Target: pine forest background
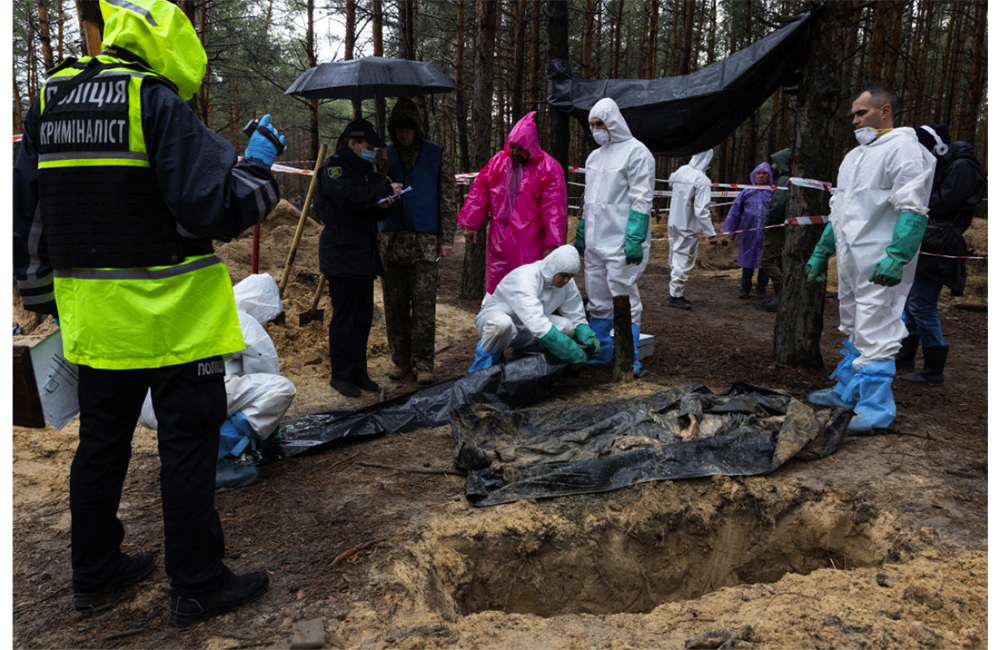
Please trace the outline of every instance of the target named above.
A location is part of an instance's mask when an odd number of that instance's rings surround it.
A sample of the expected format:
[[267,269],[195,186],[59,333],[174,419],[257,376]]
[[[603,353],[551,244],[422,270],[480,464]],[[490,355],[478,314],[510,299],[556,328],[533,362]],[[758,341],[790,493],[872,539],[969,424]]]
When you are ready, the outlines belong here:
[[[587,131],[570,119],[568,141],[557,145],[546,100],[545,66],[551,58],[569,58],[575,74],[585,78],[651,78],[686,74],[719,60],[761,38],[806,11],[812,3],[791,0],[179,0],[203,40],[210,62],[205,84],[191,103],[199,118],[242,151],[246,141],[239,129],[251,118],[268,112],[287,138],[288,150],[279,162],[311,170],[321,142],[331,146],[356,109],[344,100],[311,101],[284,95],[284,91],[304,70],[326,61],[374,55],[432,61],[459,85],[459,92],[416,98],[425,115],[424,133],[449,151],[459,172],[477,171],[502,145],[512,125],[527,112],[536,110],[542,147],[570,165],[582,165],[594,144]],[[853,47],[846,60],[834,62],[843,72],[837,112],[828,118],[842,125],[841,154],[854,145],[849,115],[850,94],[870,83],[883,83],[901,98],[896,125],[949,122],[953,139],[969,140],[987,168],[987,0],[841,0],[852,26]],[[98,34],[100,15],[96,0],[13,0],[13,130],[20,134],[22,116],[40,89],[46,70],[65,57],[89,53],[86,37]],[[723,182],[747,182],[750,170],[770,153],[793,144],[797,88],[780,88],[716,149],[711,178]],[[278,174],[285,198],[305,196],[308,177]],[[363,116],[383,125],[387,107],[368,100],[360,108]],[[687,160],[659,157],[659,179]]]

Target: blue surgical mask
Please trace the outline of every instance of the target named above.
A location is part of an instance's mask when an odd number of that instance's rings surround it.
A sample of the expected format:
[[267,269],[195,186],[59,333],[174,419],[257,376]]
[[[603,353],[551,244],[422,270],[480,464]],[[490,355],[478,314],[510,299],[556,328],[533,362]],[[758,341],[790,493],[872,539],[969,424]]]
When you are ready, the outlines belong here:
[[360,157],[367,162],[373,162],[376,158],[376,151],[369,149],[362,149],[361,152]]

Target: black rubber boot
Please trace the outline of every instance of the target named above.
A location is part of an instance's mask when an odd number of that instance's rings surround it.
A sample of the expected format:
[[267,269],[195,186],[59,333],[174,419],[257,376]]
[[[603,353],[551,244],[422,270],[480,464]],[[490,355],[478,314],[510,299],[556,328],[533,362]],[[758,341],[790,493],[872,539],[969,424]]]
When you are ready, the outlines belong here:
[[[909,335],[901,340],[902,346],[895,356],[895,361],[897,373],[914,370],[915,368],[915,357],[920,344],[919,336],[915,335]],[[925,348],[925,358],[927,352]]]
[[946,363],[948,352],[948,346],[933,346],[923,348],[925,365],[923,369],[916,372],[901,376],[901,379],[909,382],[920,383],[931,385],[942,385],[944,382],[943,370]]

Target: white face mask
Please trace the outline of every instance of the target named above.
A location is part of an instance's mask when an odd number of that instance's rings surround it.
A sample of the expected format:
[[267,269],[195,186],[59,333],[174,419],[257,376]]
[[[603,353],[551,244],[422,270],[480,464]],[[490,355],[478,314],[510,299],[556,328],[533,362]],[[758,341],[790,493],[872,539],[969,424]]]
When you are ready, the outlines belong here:
[[592,130],[592,134],[594,138],[598,145],[602,146],[610,141],[610,134],[608,130],[604,128],[597,128]]
[[871,127],[862,127],[854,131],[855,136],[860,145],[867,145],[874,141],[879,136],[879,131]]

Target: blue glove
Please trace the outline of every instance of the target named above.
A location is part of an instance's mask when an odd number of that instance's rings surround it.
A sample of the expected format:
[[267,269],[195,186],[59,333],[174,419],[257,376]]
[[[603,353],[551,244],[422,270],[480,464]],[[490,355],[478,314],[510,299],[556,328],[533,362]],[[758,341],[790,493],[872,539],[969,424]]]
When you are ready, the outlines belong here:
[[[245,157],[259,160],[269,167],[273,164],[276,157],[284,149],[285,137],[279,135],[277,130],[270,123],[270,113],[263,117],[250,137],[249,143],[245,151]],[[259,131],[265,129],[272,134],[274,140],[280,142],[280,147],[275,144],[273,140]]]

